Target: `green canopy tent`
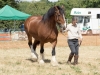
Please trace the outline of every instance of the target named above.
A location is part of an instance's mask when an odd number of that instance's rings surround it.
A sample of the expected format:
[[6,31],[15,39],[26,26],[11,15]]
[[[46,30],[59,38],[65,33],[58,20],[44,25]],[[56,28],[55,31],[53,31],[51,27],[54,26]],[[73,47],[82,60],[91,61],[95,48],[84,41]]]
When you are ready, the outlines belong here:
[[24,20],[30,16],[30,15],[17,10],[7,5],[3,7],[0,11],[0,20]]
[[[0,8],[0,20],[15,20],[13,21],[18,20],[24,20],[28,18],[28,17],[32,15],[27,14],[13,8],[8,5],[4,6],[1,10]],[[15,21],[14,24],[15,26]]]

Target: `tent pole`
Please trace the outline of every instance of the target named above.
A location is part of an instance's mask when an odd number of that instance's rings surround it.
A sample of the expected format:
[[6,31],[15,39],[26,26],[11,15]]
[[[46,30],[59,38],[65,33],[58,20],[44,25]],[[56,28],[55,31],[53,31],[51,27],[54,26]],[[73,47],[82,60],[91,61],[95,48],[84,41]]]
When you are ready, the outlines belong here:
[[16,24],[14,19],[14,33],[15,31],[15,24]]

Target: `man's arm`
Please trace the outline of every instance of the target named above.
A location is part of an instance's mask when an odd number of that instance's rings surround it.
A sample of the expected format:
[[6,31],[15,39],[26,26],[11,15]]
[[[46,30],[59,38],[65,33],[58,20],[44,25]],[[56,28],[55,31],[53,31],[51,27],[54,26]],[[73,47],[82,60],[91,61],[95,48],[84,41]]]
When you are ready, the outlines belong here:
[[79,35],[79,45],[81,45],[83,39],[82,34],[80,29],[80,27],[78,31]]

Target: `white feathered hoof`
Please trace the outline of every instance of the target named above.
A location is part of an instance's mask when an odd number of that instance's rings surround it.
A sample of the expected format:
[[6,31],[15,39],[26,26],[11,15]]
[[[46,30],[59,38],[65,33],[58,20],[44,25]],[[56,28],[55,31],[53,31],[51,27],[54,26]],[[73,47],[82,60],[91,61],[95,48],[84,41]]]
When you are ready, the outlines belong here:
[[52,56],[51,62],[52,66],[58,66],[58,62],[56,60],[55,56]]
[[39,60],[39,64],[44,64],[44,61],[43,60]]
[[42,60],[40,60],[38,61],[40,66],[44,65],[44,61]]
[[31,53],[31,57],[33,61],[37,61],[38,57],[33,53]]
[[58,66],[59,65],[57,61],[55,61],[51,60],[51,65],[54,66]]

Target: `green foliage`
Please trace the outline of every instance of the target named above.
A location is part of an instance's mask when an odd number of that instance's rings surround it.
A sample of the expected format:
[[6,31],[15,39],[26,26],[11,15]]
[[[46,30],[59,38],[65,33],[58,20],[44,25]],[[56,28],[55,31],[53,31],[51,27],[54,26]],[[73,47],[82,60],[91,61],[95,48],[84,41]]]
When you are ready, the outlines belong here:
[[47,2],[41,1],[43,2],[33,2],[31,3],[27,2],[23,2],[19,3],[19,10],[21,10],[29,14],[34,15],[42,15],[46,13],[47,11],[51,6],[51,4]]
[[[35,1],[31,2],[24,2],[16,3],[15,0],[0,0],[0,8],[1,8],[6,5],[6,4],[11,6],[21,11],[31,15],[42,15],[46,13],[50,7],[54,6],[55,5],[63,6],[62,5],[64,6],[65,14],[65,18],[70,18],[73,16],[70,16],[71,9],[77,7],[75,8],[79,7],[77,8],[84,8],[82,7],[88,8],[88,7],[92,8],[96,8],[100,7],[100,0],[58,0],[58,2],[53,2],[55,3],[51,2],[47,1],[49,0],[42,0],[38,2],[33,2]],[[0,28],[14,28],[14,21],[0,21]],[[21,23],[25,21],[16,21],[15,25],[16,23],[15,28],[18,29],[19,28]]]
[[0,20],[0,30],[4,30],[6,28],[10,30],[19,30],[20,26],[23,22],[24,21],[19,20],[21,21],[16,21],[12,20],[10,21],[6,20],[2,21],[4,20]]
[[16,2],[14,1],[16,0],[0,0],[0,8],[1,8],[6,5],[9,5],[13,7],[18,8],[18,6]]
[[[0,20],[0,30],[4,30],[5,28],[12,29],[14,28],[14,21],[6,21]],[[9,5],[14,8],[18,9],[18,4],[14,1],[16,0],[0,0],[0,8],[4,7],[5,5]]]
[[91,8],[99,8],[100,6],[100,0],[84,0],[81,2],[85,4],[82,5],[82,7]]

